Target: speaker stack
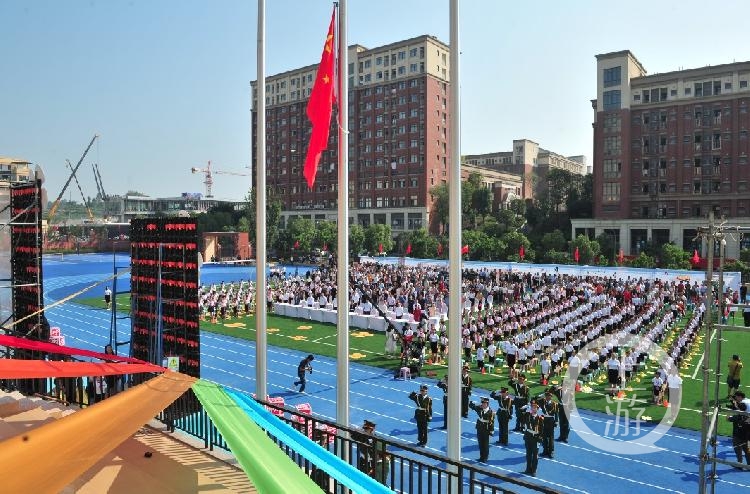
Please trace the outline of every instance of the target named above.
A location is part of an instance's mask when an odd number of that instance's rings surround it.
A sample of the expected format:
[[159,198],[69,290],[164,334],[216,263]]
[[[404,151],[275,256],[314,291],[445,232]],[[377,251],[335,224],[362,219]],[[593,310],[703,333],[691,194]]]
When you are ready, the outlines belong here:
[[[131,221],[131,289],[133,308],[132,320],[131,351],[134,357],[162,365],[156,361],[160,357],[177,357],[179,361],[179,371],[194,377],[200,377],[200,346],[198,300],[198,238],[196,220],[189,218],[154,218],[150,219],[136,219]],[[158,340],[158,326],[161,325],[161,341]]]
[[[42,209],[41,200],[42,196],[41,179],[36,181],[11,184],[10,188],[11,230],[11,272],[13,319],[15,323],[9,333],[15,336],[45,342],[49,340],[49,325],[42,311],[43,306],[42,245],[41,225]],[[25,393],[42,393],[46,391],[44,379],[28,379],[17,381],[16,388]],[[10,356],[17,359],[42,359],[46,355],[41,352],[19,349],[15,349]]]

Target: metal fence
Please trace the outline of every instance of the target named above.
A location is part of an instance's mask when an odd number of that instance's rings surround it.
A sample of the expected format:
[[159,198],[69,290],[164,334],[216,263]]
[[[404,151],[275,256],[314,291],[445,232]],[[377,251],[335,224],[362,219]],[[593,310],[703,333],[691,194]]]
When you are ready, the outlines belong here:
[[[504,475],[483,467],[453,461],[445,457],[415,448],[402,441],[387,439],[376,435],[374,445],[363,442],[362,430],[342,426],[333,422],[303,414],[294,409],[281,407],[267,402],[261,402],[279,418],[312,439],[332,453],[380,481],[394,491],[417,494],[499,494],[529,492],[539,492],[547,494],[560,494],[557,490],[527,482],[524,478]],[[178,429],[203,440],[205,447],[211,450],[216,447],[228,450],[226,443],[204,410],[195,412],[191,398],[183,396],[168,410],[156,417],[171,430]],[[338,492],[338,483],[287,445],[271,437],[281,449],[327,492]]]

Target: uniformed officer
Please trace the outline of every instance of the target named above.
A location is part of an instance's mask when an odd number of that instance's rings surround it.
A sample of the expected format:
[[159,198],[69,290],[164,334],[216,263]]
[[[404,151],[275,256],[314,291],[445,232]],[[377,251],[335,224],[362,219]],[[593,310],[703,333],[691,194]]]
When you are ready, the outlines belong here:
[[376,424],[368,420],[364,420],[361,432],[357,431],[352,434],[352,438],[358,443],[358,469],[367,475],[372,476],[374,472],[375,462],[375,442],[374,431]]
[[518,432],[522,432],[522,419],[520,411],[523,407],[527,405],[529,397],[529,388],[526,382],[526,378],[525,374],[520,374],[517,381],[512,379],[509,381],[510,385],[514,392],[514,401],[513,401],[516,414],[516,423],[514,431]]
[[462,396],[461,409],[462,417],[467,418],[468,414],[470,397],[472,389],[472,378],[471,378],[468,365],[465,365],[463,369],[462,376]]
[[560,429],[557,441],[567,443],[570,430],[569,420],[566,411],[566,404],[563,398],[563,389],[561,385],[556,385],[552,388],[553,394],[558,398],[558,417]]
[[552,399],[552,390],[547,389],[543,400],[540,407],[544,414],[544,421],[542,433],[542,444],[543,450],[540,456],[552,458],[554,457],[554,440],[555,428],[558,420],[559,406],[557,402]]
[[538,445],[541,435],[544,420],[542,412],[539,409],[536,400],[532,400],[528,405],[524,406],[521,412],[524,416],[521,420],[523,427],[524,442],[526,451],[526,469],[523,473],[535,476],[538,462]]
[[499,435],[498,444],[504,445],[508,445],[509,426],[509,422],[513,414],[513,398],[508,393],[508,387],[501,387],[500,392],[492,392],[490,396],[494,399],[498,401],[497,420],[498,418]]
[[447,429],[447,421],[448,399],[448,377],[449,376],[445,375],[442,381],[438,382],[437,386],[444,391],[444,395],[443,395],[444,423],[441,429]]
[[415,417],[417,423],[418,435],[418,441],[417,446],[425,446],[427,442],[428,422],[432,417],[432,399],[427,395],[428,387],[427,385],[421,385],[419,395],[415,392],[411,392],[409,396],[416,404]]
[[489,453],[489,440],[494,430],[494,412],[489,406],[489,397],[482,397],[480,406],[470,401],[469,407],[478,413],[478,417],[476,422],[477,438],[479,446],[480,456],[478,461],[483,463],[487,462]]

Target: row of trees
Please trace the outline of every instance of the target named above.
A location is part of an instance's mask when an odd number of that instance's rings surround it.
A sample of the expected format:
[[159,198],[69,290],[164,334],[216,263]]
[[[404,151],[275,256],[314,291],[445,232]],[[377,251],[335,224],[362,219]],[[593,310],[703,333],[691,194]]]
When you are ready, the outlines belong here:
[[[648,243],[637,257],[619,260],[619,251],[612,238],[606,235],[591,239],[583,235],[571,239],[571,218],[592,217],[592,177],[576,175],[566,171],[553,169],[548,172],[534,201],[512,200],[505,209],[493,210],[491,191],[483,185],[479,174],[472,174],[462,185],[462,245],[469,246],[468,259],[490,261],[504,260],[519,261],[522,249],[525,262],[564,264],[625,265],[644,268],[691,269],[691,253],[671,244]],[[349,242],[352,254],[385,252],[390,255],[404,256],[409,246],[412,258],[446,258],[448,251],[449,206],[447,185],[433,187],[431,193],[435,201],[432,211],[433,218],[441,225],[439,235],[432,235],[425,229],[400,233],[394,238],[390,226],[377,224],[364,228],[358,225],[350,225]],[[290,221],[283,230],[279,228],[282,208],[280,201],[269,195],[266,208],[267,240],[272,253],[281,258],[325,248],[335,254],[337,245],[337,226],[335,222],[298,219]],[[251,242],[255,244],[255,198],[251,193],[246,210],[237,211],[228,206],[220,206],[198,218],[201,231],[249,231]],[[741,259],[726,268],[750,273],[750,251],[744,252]]]

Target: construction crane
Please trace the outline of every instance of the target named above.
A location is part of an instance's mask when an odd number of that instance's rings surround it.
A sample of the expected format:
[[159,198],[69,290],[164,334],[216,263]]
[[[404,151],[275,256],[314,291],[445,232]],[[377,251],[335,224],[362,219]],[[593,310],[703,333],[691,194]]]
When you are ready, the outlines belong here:
[[48,224],[51,224],[59,206],[61,200],[71,181],[74,177],[76,172],[77,171],[94,142],[99,136],[95,134],[85,150],[83,154],[73,169],[71,174],[54,202],[51,207],[48,214]]
[[204,182],[206,190],[206,198],[212,198],[212,188],[213,182],[212,173],[239,176],[248,176],[250,175],[249,171],[248,173],[230,171],[222,170],[211,170],[211,162],[209,160],[206,168],[191,167],[191,171],[193,174],[198,173],[204,173],[205,177]]
[[93,163],[92,166],[94,174],[95,181],[99,197],[102,201],[106,201],[108,198],[103,187],[103,184],[98,165],[97,163]]
[[89,201],[86,198],[82,190],[82,188],[73,169],[73,165],[67,158],[66,161],[69,169],[71,169],[74,180],[81,195],[83,203],[86,209],[89,219],[89,220],[93,222],[94,218],[93,214],[91,210]]

